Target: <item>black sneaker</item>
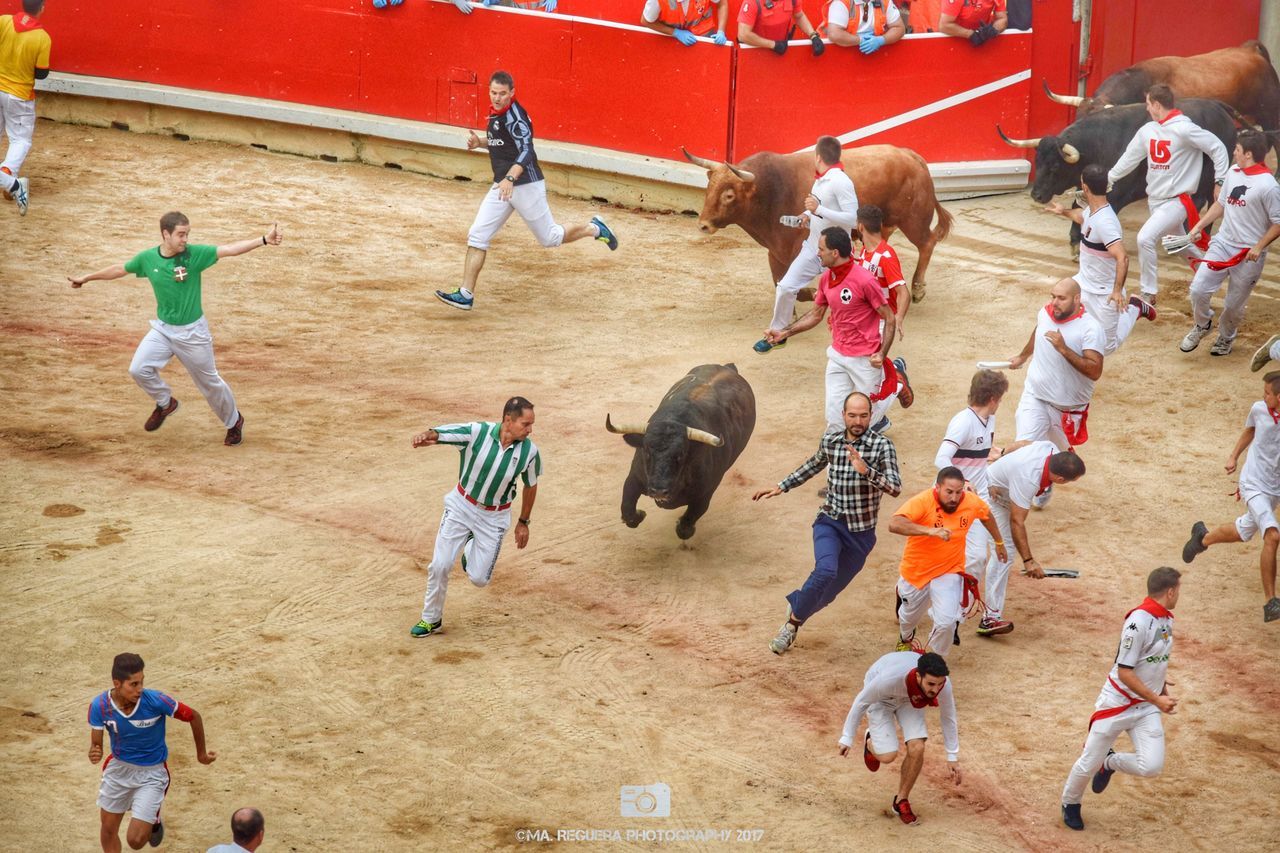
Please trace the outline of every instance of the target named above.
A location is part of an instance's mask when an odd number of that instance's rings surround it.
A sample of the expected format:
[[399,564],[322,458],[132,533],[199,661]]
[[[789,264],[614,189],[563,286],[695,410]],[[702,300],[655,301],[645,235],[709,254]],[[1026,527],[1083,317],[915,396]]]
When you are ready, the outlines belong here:
[[1106,759],[1115,754],[1114,748],[1109,750],[1103,764],[1095,774],[1092,780],[1092,791],[1096,794],[1100,794],[1106,789],[1115,770],[1106,769]]
[[158,847],[163,840],[165,832],[164,823],[158,822],[153,824],[149,844],[152,847]]
[[1190,537],[1183,547],[1182,556],[1184,563],[1191,563],[1197,555],[1206,551],[1209,547],[1202,542],[1209,531],[1203,521],[1197,521],[1192,528]]
[[238,413],[238,418],[236,422],[232,427],[228,429],[224,441],[224,445],[229,446],[235,446],[241,444],[243,436],[242,433],[244,422],[243,415]]
[[1062,816],[1063,822],[1067,827],[1078,831],[1085,829],[1081,814],[1081,804],[1062,804]]
[[1264,606],[1264,622],[1271,622],[1280,619],[1280,598],[1273,597]]

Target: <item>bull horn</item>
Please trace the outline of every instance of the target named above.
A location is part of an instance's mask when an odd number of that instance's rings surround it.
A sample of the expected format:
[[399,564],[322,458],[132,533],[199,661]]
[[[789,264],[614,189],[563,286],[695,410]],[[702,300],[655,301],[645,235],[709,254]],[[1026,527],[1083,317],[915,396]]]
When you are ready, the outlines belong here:
[[1082,105],[1085,99],[1079,96],[1069,96],[1059,95],[1055,93],[1048,87],[1047,82],[1042,77],[1042,85],[1047,96],[1053,101],[1057,103],[1069,106],[1078,107]]
[[693,155],[682,145],[681,150],[686,159],[698,166],[710,170],[715,169],[718,164],[713,161]]
[[687,438],[692,441],[696,441],[702,443],[715,447],[719,447],[723,445],[722,439],[708,432],[690,427],[686,427],[687,433]]
[[1072,145],[1064,143],[1061,147],[1061,153],[1064,160],[1070,164],[1076,164],[1080,159],[1080,152]]
[[753,173],[744,169],[740,169],[726,162],[725,161],[725,166],[735,175],[742,180],[746,182],[752,182],[756,179]]
[[997,127],[997,132],[1005,143],[1011,146],[1019,148],[1037,148],[1042,138],[1031,139],[1027,140],[1011,138],[1006,135],[998,124]]
[[606,430],[611,433],[620,434],[638,434],[643,435],[647,430],[647,423],[636,426],[632,425],[614,426],[611,422],[610,416],[606,414]]

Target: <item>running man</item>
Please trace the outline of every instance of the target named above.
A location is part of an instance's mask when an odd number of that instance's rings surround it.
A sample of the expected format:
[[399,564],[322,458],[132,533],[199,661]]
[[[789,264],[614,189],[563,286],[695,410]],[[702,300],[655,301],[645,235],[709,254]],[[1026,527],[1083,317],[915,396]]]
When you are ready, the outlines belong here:
[[[1085,474],[1085,466],[1082,460],[1072,452],[1059,452],[1052,442],[1042,440],[1033,442],[1014,442],[988,469],[991,512],[1000,530],[999,540],[1012,543],[1023,564],[1023,574],[1039,580],[1045,577],[1044,571],[1031,552],[1025,521],[1035,498],[1045,493],[1054,484],[1073,482]],[[1000,559],[999,555],[988,574],[983,596],[986,610],[977,630],[977,635],[988,637],[1012,632],[1014,624],[1002,618],[1008,579],[1012,564],[1012,559]]]
[[117,853],[121,850],[119,828],[126,810],[132,813],[126,837],[130,849],[138,850],[148,843],[155,848],[165,836],[159,811],[171,780],[167,767],[166,718],[171,717],[190,724],[198,762],[207,765],[216,761],[216,752],[207,750],[202,719],[198,712],[160,691],[144,688],[144,662],[138,654],[122,653],[115,657],[112,668],[112,688],[96,697],[89,706],[88,719],[91,730],[91,743],[88,753],[89,763],[96,764],[103,759],[103,730],[109,733],[111,752],[102,766],[103,774],[98,799],[100,810],[100,842],[104,853]]
[[[1171,567],[1160,567],[1149,573],[1146,599],[1126,615],[1114,664],[1098,698],[1082,754],[1071,769],[1062,793],[1062,820],[1072,830],[1084,830],[1081,807],[1085,786],[1092,776],[1092,790],[1099,795],[1107,788],[1115,771],[1146,778],[1157,776],[1164,769],[1165,745],[1161,714],[1174,714],[1177,700],[1168,695],[1166,675],[1173,644],[1173,611],[1180,594],[1180,573]],[[1116,753],[1112,747],[1120,733],[1128,733],[1134,753]]]
[[140,387],[157,403],[144,425],[145,431],[156,431],[180,404],[159,372],[176,356],[227,430],[224,445],[233,446],[241,444],[244,421],[229,387],[216,370],[211,334],[202,306],[202,273],[223,258],[237,256],[267,245],[281,245],[283,238],[277,224],[265,235],[221,246],[189,244],[190,222],[184,214],[174,211],[160,218],[161,245],[142,252],[123,264],[111,266],[82,277],[67,277],[73,289],[89,281],[118,279],[130,273],[150,281],[157,303],[157,317],[136,351],[129,372]]
[[545,180],[535,152],[532,121],[514,96],[514,80],[508,72],[499,70],[492,74],[489,85],[491,107],[484,139],[470,131],[467,142],[468,151],[487,146],[493,173],[493,184],[486,195],[469,230],[463,284],[450,292],[435,290],[436,297],[451,307],[469,311],[474,305],[474,293],[491,241],[513,212],[518,212],[543,247],[551,248],[587,237],[603,241],[611,251],[617,249],[618,240],[600,217],[592,217],[589,223],[566,228],[556,223],[548,205]]
[[964,475],[957,467],[948,466],[939,471],[934,487],[918,494],[896,511],[889,524],[889,532],[908,537],[900,565],[900,577],[896,585],[897,615],[899,622],[899,651],[908,651],[914,647],[916,629],[927,610],[934,623],[926,649],[945,657],[953,644],[959,644],[958,627],[963,617],[967,536],[979,523],[994,541],[998,560],[1007,561],[1006,547],[986,501],[967,489]]
[[1280,526],[1275,512],[1280,504],[1280,371],[1273,371],[1263,376],[1263,400],[1253,403],[1246,420],[1245,428],[1228,458],[1225,467],[1228,475],[1236,470],[1240,456],[1248,447],[1248,456],[1239,476],[1238,496],[1245,504],[1245,512],[1233,522],[1209,530],[1203,521],[1197,521],[1183,550],[1183,561],[1189,563],[1212,545],[1233,542],[1247,542],[1260,530],[1263,534],[1260,568],[1265,604],[1263,609],[1264,623],[1280,619],[1280,598],[1276,597],[1277,552],[1280,547]]
[[48,78],[50,62],[51,39],[38,19],[44,8],[44,0],[22,0],[23,14],[0,15],[0,127],[8,137],[8,148],[0,167],[0,191],[15,201],[20,215],[26,216],[29,203],[29,180],[18,176],[32,145],[36,118],[34,80]]
[[786,596],[791,610],[769,648],[776,654],[784,654],[794,643],[799,628],[812,616],[830,604],[861,570],[876,541],[876,523],[882,494],[898,497],[902,487],[895,446],[890,439],[870,429],[871,404],[866,394],[851,392],[844,401],[844,430],[824,433],[815,454],[773,488],[756,492],[751,500],[769,499],[796,488],[829,466],[827,497],[812,526],[815,566],[802,586]]
[[[968,488],[990,506],[988,465],[1000,457],[993,443],[996,430],[996,413],[1009,386],[1008,379],[1002,372],[980,369],[972,378],[968,398],[968,406],[953,417],[935,455],[934,465],[940,470],[953,466],[962,472]],[[965,571],[977,580],[984,592],[990,572],[995,566],[991,545],[992,539],[984,526],[970,528],[965,540]]]
[[440,633],[449,574],[461,550],[462,568],[474,585],[482,588],[490,582],[504,536],[510,525],[510,509],[516,492],[517,478],[523,483],[520,514],[513,534],[518,550],[527,546],[530,522],[542,468],[540,451],[530,439],[534,424],[534,405],[526,399],[515,395],[504,404],[501,422],[478,422],[444,425],[419,434],[412,439],[413,448],[445,444],[458,446],[460,455],[459,484],[444,495],[444,509],[428,570],[427,587],[420,621],[409,631],[414,638]]
[[[928,732],[925,717],[926,707],[939,707],[944,744],[947,755],[949,773],[957,786],[963,781],[958,754],[959,746],[956,709],[946,661],[936,653],[891,652],[878,659],[866,673],[863,687],[857,695],[847,716],[839,743],[841,756],[848,755],[863,717],[868,720],[863,753],[864,764],[872,772],[902,756],[902,767],[892,808],[904,824],[911,825],[918,823],[908,798],[922,768]],[[898,728],[902,731],[905,750],[899,747]]]
[[1110,356],[1126,340],[1141,316],[1154,322],[1157,310],[1137,297],[1129,297],[1124,287],[1128,269],[1128,257],[1123,244],[1123,232],[1120,222],[1107,197],[1107,171],[1099,164],[1091,164],[1083,168],[1080,185],[1084,200],[1084,206],[1068,209],[1052,201],[1044,210],[1071,220],[1080,226],[1082,238],[1078,272],[1072,277],[1081,288],[1081,300],[1087,313],[1099,323],[1105,334],[1104,356]]

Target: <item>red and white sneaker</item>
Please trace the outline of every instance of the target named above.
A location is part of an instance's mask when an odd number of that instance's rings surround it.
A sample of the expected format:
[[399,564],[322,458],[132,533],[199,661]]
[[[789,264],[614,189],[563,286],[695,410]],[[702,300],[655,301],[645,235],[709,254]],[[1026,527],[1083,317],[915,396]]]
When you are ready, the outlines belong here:
[[912,826],[918,824],[919,819],[912,810],[908,800],[904,799],[899,800],[895,795],[893,802],[893,810],[905,825]]
[[1012,622],[984,617],[980,622],[976,631],[977,635],[987,637],[998,635],[1007,634],[1013,631],[1014,625]]
[[1129,305],[1138,309],[1140,317],[1151,321],[1155,321],[1157,316],[1157,311],[1154,302],[1154,294],[1143,293],[1143,299],[1136,296],[1130,296],[1129,301]]
[[870,746],[870,734],[868,732],[864,741],[864,763],[870,772],[877,772],[881,765],[879,760],[872,752]]

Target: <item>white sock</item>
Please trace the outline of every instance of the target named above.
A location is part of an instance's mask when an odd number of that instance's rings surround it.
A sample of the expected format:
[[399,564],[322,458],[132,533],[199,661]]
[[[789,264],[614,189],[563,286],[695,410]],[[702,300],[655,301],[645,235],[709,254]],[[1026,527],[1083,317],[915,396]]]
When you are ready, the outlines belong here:
[[592,236],[598,238],[601,232],[599,228],[596,224],[592,223],[588,223],[589,230],[592,234]]
[[473,292],[465,288],[460,287],[459,291],[462,296],[468,299],[473,299]]

